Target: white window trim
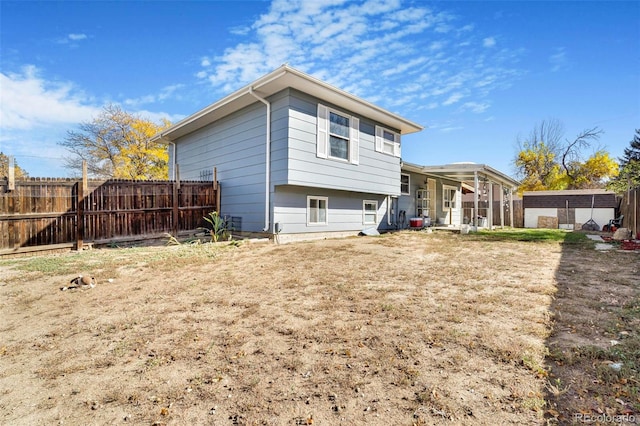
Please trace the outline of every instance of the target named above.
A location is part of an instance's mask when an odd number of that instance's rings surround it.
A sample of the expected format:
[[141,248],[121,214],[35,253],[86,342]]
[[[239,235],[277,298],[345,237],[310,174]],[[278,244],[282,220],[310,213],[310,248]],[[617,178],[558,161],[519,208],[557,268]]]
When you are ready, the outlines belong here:
[[401,177],[404,176],[405,176],[408,178],[407,183],[407,191],[405,192],[402,191],[402,185],[403,187],[402,178],[401,179],[401,195],[411,195],[411,187],[410,189],[411,183],[411,179],[410,174],[402,173],[401,172]]
[[[307,196],[306,211],[306,218],[307,226],[327,226],[329,223],[328,212],[329,214],[328,201],[328,197],[324,196],[313,196],[309,195],[311,196]],[[310,201],[312,199],[325,201],[325,222],[311,222],[310,220],[311,216]]]
[[[386,155],[392,155],[399,158],[401,157],[401,147],[400,134],[390,129],[381,126],[375,125],[375,151],[382,153]],[[384,143],[392,143],[383,137],[385,131],[390,133],[394,135],[393,152],[389,153],[384,151]]]
[[[362,221],[364,225],[377,225],[378,223],[378,201],[376,200],[363,200],[363,212]],[[366,207],[367,204],[373,204],[375,207],[375,217],[373,222],[367,222],[366,220],[366,216],[367,212]]]
[[430,194],[428,189],[420,188],[416,190],[416,217],[425,217],[429,216],[430,200]]
[[[459,209],[457,197],[459,188],[454,186],[447,185],[443,185],[443,198],[442,196],[443,204],[443,209],[447,209],[451,208],[453,210]],[[446,205],[445,194],[447,190],[451,190],[455,191],[454,195],[454,199],[450,200],[449,201],[449,202],[453,201],[454,205],[451,207]]]
[[[318,104],[317,111],[317,157],[359,165],[359,118],[333,108],[330,108],[322,104]],[[349,128],[348,149],[347,158],[335,157],[330,155],[330,113],[333,113],[345,117],[349,119]]]

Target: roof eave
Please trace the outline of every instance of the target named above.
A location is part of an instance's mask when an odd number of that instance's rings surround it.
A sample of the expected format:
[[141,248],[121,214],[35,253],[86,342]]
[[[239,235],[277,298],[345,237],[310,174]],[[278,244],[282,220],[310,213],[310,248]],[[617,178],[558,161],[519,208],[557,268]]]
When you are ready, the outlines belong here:
[[256,100],[249,92],[254,91],[258,93],[263,97],[267,97],[289,87],[308,93],[318,98],[367,117],[397,130],[402,134],[414,133],[423,130],[422,126],[379,107],[307,74],[290,67],[285,64],[272,72],[180,121],[166,130],[152,137],[152,141],[161,141],[170,142],[215,121],[256,102]]

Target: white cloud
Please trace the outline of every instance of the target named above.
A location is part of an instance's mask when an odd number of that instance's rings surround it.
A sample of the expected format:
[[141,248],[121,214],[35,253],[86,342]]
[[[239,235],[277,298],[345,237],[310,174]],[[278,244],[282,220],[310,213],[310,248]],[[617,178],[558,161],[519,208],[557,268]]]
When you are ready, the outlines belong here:
[[130,98],[126,99],[123,103],[128,106],[135,107],[140,107],[140,106],[164,101],[168,99],[178,97],[175,93],[184,87],[184,84],[175,84],[162,88],[158,94],[152,94],[143,96],[136,98]]
[[477,114],[485,112],[490,106],[490,104],[485,102],[486,103],[472,102],[467,102],[462,105],[462,109],[465,110],[469,110]]
[[86,34],[80,34],[72,33],[68,35],[69,40],[76,41],[83,40],[88,38]]
[[58,44],[67,44],[73,47],[77,47],[79,42],[83,40],[87,40],[89,38],[86,34],[82,33],[71,33],[56,39],[53,41]]
[[164,112],[156,112],[142,109],[144,110],[138,110],[134,113],[140,116],[140,117],[151,121],[155,123],[159,123],[165,119],[171,122],[171,123],[175,123],[179,121],[184,118],[185,118],[185,114],[171,114]]
[[91,118],[91,116],[99,112],[100,108],[88,101],[87,96],[70,82],[55,82],[47,81],[40,77],[36,67],[30,65],[24,67],[21,73],[0,73],[0,86],[2,87],[0,107],[0,121],[3,129],[26,129],[63,123],[77,123]]
[[495,46],[496,45],[496,41],[494,37],[488,37],[483,39],[483,47],[490,48]]
[[454,132],[452,131],[460,130],[464,128],[463,126],[453,126],[449,127],[444,127],[439,129],[440,132],[445,133]]
[[463,94],[458,92],[453,94],[446,99],[442,104],[442,105],[447,106],[452,105],[460,101],[464,96]]
[[568,62],[566,54],[566,51],[564,47],[560,47],[555,49],[555,53],[551,54],[549,58],[549,62],[551,66],[551,72],[555,72],[566,69],[568,66]]
[[398,105],[398,99],[403,99],[405,109],[429,108],[433,105],[452,106],[464,98],[467,102],[466,111],[478,111],[491,105],[483,99],[519,76],[514,64],[521,53],[507,49],[478,49],[478,39],[485,48],[496,47],[498,37],[481,34],[474,24],[443,10],[416,2],[412,7],[400,0],[378,0],[358,1],[336,0],[317,1],[295,0],[273,0],[267,12],[257,18],[246,33],[243,42],[230,47],[219,55],[203,58],[200,70],[195,73],[197,78],[208,81],[219,95],[224,95],[287,63],[329,83],[388,108]]

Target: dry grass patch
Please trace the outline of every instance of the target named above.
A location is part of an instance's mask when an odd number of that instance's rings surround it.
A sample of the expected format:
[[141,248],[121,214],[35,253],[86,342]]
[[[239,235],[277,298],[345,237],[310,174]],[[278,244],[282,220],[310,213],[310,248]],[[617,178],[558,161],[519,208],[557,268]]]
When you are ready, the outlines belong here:
[[[546,339],[553,325],[550,311],[562,255],[561,243],[503,242],[446,233],[402,232],[377,238],[354,238],[289,244],[221,246],[199,244],[170,247],[109,250],[0,262],[0,273],[10,278],[0,283],[3,318],[0,388],[0,424],[72,423],[195,424],[399,424],[540,424],[548,407],[545,397],[550,384],[545,365]],[[98,271],[98,287],[88,291],[59,292],[58,288],[74,273]],[[14,278],[20,270],[39,277],[37,285]]]

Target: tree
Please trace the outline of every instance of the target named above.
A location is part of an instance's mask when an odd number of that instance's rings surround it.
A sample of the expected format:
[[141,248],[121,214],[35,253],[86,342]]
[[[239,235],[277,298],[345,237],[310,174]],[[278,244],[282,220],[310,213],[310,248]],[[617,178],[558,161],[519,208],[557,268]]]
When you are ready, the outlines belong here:
[[[9,156],[5,155],[4,153],[0,152],[0,178],[8,179],[9,174]],[[28,178],[28,173],[17,164],[17,161],[14,160],[14,175],[15,179],[21,179]]]
[[166,146],[158,142],[152,143],[148,141],[153,135],[170,126],[168,120],[163,120],[159,125],[148,120],[127,112],[115,105],[109,105],[104,107],[103,111],[91,121],[80,123],[78,131],[69,131],[64,141],[59,143],[71,152],[71,156],[66,159],[66,165],[72,169],[82,171],[82,161],[87,161],[88,173],[92,176],[102,178],[138,179],[166,179],[168,175],[168,152]]
[[593,142],[598,140],[603,131],[596,127],[582,131],[572,140],[563,139],[564,127],[558,119],[550,119],[538,123],[525,139],[518,138],[518,152],[514,161],[521,184],[519,191],[596,188],[604,187],[606,181],[617,174],[617,164],[606,151],[600,149],[583,161],[583,151],[591,146]]
[[619,159],[620,163],[619,172],[618,176],[610,182],[607,186],[610,189],[620,193],[630,188],[640,187],[640,129],[636,129],[634,137],[630,142],[630,146],[624,150],[624,156]]
[[562,185],[560,167],[556,161],[556,155],[544,141],[537,142],[525,143],[522,149],[515,160],[515,165],[518,166],[521,183],[520,191],[529,191],[557,189]]
[[607,179],[612,178],[618,175],[618,163],[607,152],[600,150],[595,153],[585,161],[572,164],[571,169],[573,174],[571,177],[567,176],[569,178],[567,188],[572,189],[603,188]]

